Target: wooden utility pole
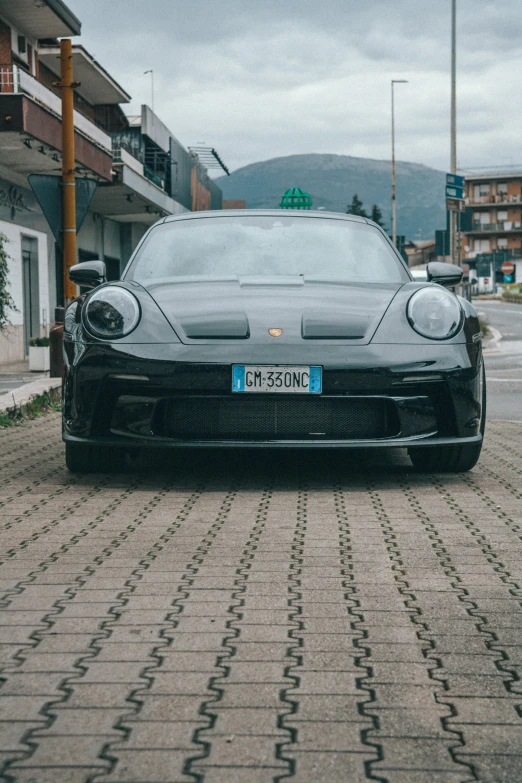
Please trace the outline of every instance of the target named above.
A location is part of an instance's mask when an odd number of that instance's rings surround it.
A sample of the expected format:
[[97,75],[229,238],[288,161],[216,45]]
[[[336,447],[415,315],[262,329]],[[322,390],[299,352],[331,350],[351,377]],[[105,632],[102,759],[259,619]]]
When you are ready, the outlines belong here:
[[75,157],[74,142],[74,87],[78,86],[73,80],[72,43],[70,39],[62,39],[60,46],[61,72],[62,122],[62,173],[63,195],[63,241],[64,305],[76,297],[76,286],[69,280],[68,269],[77,262],[76,231]]

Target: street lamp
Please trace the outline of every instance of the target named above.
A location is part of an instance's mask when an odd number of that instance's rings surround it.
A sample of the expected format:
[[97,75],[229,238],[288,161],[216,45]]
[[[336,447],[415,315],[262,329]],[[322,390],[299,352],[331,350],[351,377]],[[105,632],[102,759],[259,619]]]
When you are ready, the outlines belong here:
[[394,85],[398,83],[408,83],[408,80],[391,80],[391,115],[392,137],[392,240],[394,245],[396,246],[397,233],[396,196],[396,181],[395,158],[395,134],[394,111]]
[[[451,166],[451,173],[455,175],[457,171],[457,139],[456,116],[456,43],[456,8],[457,4],[456,0],[452,0],[451,9],[451,112],[450,146],[451,158],[450,164]],[[449,216],[450,251],[452,263],[460,265],[460,214],[451,209]]]
[[144,75],[149,74],[151,75],[151,108],[154,113],[154,71],[153,69],[149,69],[144,72]]

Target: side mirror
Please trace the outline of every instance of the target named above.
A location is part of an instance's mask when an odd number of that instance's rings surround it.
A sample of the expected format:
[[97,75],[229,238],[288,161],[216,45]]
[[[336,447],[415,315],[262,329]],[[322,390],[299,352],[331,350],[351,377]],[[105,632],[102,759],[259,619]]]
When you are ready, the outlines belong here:
[[69,277],[72,282],[79,286],[90,288],[94,288],[106,282],[106,267],[104,262],[97,260],[90,260],[74,265],[69,268]]
[[456,265],[440,262],[429,262],[426,267],[427,279],[430,282],[434,282],[446,287],[453,287],[457,285],[462,281],[463,273],[462,269]]

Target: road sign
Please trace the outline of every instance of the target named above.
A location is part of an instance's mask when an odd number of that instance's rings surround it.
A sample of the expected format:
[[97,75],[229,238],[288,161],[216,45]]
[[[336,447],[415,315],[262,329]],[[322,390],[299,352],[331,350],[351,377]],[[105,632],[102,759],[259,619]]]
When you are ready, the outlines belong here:
[[446,198],[446,209],[449,211],[464,212],[466,207],[464,199]]
[[464,199],[464,187],[450,186],[446,185],[446,197],[449,198],[460,199]]
[[454,186],[464,188],[465,177],[449,173],[446,173],[446,186]]
[[511,274],[504,274],[503,282],[506,284],[509,284],[513,282],[513,275]]
[[501,266],[501,271],[506,275],[510,275],[514,272],[515,268],[514,263],[509,261],[505,261]]
[[[60,248],[63,247],[63,236],[62,232],[63,220],[63,202],[62,177],[50,175],[30,174],[28,180],[31,187]],[[93,197],[98,185],[96,180],[88,178],[78,178],[75,183],[76,187],[76,234],[80,230]]]

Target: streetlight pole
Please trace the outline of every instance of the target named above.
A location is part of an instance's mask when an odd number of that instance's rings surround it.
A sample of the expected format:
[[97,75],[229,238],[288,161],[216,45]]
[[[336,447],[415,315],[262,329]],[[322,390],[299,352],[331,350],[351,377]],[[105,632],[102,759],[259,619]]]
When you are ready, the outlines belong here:
[[[451,149],[451,174],[457,174],[457,148],[456,139],[457,135],[456,124],[456,0],[452,0],[451,17],[451,127],[450,131],[451,139],[450,143]],[[457,245],[457,212],[450,210],[450,251],[453,263],[457,263],[458,254]]]
[[150,73],[151,77],[151,108],[153,112],[154,110],[154,69],[150,69],[146,71],[145,70],[144,75],[145,75]]
[[397,233],[396,195],[396,178],[395,155],[395,132],[394,109],[394,85],[397,83],[408,83],[407,80],[391,80],[391,123],[392,145],[392,242],[396,247]]

